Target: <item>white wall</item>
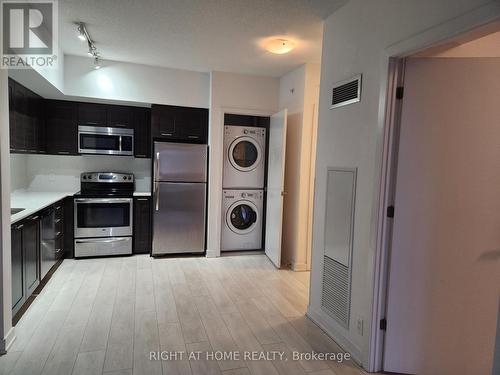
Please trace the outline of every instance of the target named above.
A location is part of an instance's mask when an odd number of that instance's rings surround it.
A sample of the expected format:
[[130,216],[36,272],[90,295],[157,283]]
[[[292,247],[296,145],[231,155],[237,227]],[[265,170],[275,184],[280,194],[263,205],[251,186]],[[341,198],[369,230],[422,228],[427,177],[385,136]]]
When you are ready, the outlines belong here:
[[101,171],[108,171],[130,173],[134,173],[136,186],[136,190],[146,192],[151,190],[151,159],[139,159],[131,157],[86,155],[88,156],[67,156],[45,155],[26,155],[26,172],[25,185],[18,188],[36,191],[74,191],[76,192],[80,190],[80,175],[82,172]]
[[89,58],[66,55],[64,62],[64,94],[70,96],[106,99],[145,103],[162,104],[208,108],[210,91],[210,73],[156,67],[113,61],[103,61],[103,67],[98,70],[93,69],[93,61]]
[[277,78],[218,72],[211,72],[210,119],[209,142],[210,149],[208,215],[208,227],[207,256],[218,256],[220,253],[221,217],[223,149],[223,117],[224,111],[231,113],[262,115],[270,115],[277,112],[279,106],[278,102],[279,94],[279,82]]
[[0,243],[2,253],[0,259],[1,278],[0,299],[2,306],[0,318],[2,323],[0,327],[0,353],[4,353],[14,338],[12,324],[12,317],[11,270],[10,217],[10,171],[9,158],[10,146],[9,142],[8,89],[8,75],[7,70],[0,69],[0,214]]
[[[350,0],[347,4],[325,20],[324,30],[317,153],[313,243],[313,258],[309,315],[329,332],[341,344],[352,352],[354,356],[366,366],[369,359],[369,336],[371,328],[371,316],[374,269],[374,256],[376,247],[378,203],[381,161],[381,142],[383,131],[384,88],[387,81],[387,62],[386,49],[397,43],[492,1],[480,0],[432,0],[408,1],[380,0],[376,1]],[[344,329],[321,310],[322,267],[326,192],[326,170],[328,166],[343,167],[358,167],[358,173],[354,237],[351,313],[350,330]],[[333,110],[328,109],[332,83],[351,77],[363,72],[363,95],[360,103]],[[434,42],[439,41],[441,37],[472,27],[477,20],[470,20],[470,24],[455,24],[453,30],[439,30],[433,34]],[[364,335],[357,334],[355,322],[357,318],[364,319]]]
[[313,140],[317,125],[317,118],[313,115],[318,106],[320,66],[316,64],[306,64],[280,78],[280,97],[279,103],[280,109],[288,108],[287,127],[287,138],[285,168],[285,188],[286,194],[284,198],[283,232],[282,263],[286,265],[290,265],[292,269],[300,271],[309,269],[308,258],[308,252],[310,245],[308,240],[309,227],[311,223],[310,201],[309,197],[311,181],[314,177],[314,172],[311,173],[311,157],[315,152],[315,144]]

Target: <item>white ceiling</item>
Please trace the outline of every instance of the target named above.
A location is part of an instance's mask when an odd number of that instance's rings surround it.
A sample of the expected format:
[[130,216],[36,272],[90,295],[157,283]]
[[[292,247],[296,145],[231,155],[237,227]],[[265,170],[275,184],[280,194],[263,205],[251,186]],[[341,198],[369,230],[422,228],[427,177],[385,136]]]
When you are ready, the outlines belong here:
[[[275,76],[279,76],[306,62],[321,62],[322,20],[348,1],[346,0],[59,0],[60,41],[65,54],[86,56],[87,47],[76,38],[75,21],[86,22],[89,31],[104,59],[199,71],[209,71],[213,70]],[[296,49],[285,55],[274,55],[261,48],[262,39],[271,36],[287,37],[296,41]]]

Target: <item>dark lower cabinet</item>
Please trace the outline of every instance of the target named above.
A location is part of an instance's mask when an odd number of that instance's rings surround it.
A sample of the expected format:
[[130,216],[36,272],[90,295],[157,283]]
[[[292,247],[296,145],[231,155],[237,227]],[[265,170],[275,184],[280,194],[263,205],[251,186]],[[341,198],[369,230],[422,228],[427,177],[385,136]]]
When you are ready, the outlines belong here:
[[138,197],[134,199],[134,234],[133,253],[137,254],[151,253],[151,197]]
[[[30,298],[41,282],[57,262],[64,256],[65,220],[65,200],[61,200],[55,204],[11,226],[11,252],[12,274],[12,308],[13,316],[17,314],[22,307]],[[20,317],[17,316],[15,322]]]
[[23,246],[24,254],[25,276],[26,295],[30,296],[39,284],[40,280],[39,265],[39,229],[40,221],[39,216],[35,216],[26,220],[23,229]]
[[40,217],[36,215],[22,221],[21,223],[13,225],[11,229],[12,287],[12,304],[13,314],[17,313],[27,299],[28,299],[38,286],[40,282],[40,244],[39,239]]
[[12,288],[12,306],[13,314],[17,313],[17,312],[25,301],[23,260],[23,240],[22,242],[23,233],[22,229],[24,225],[21,224],[17,225],[13,225],[11,229],[11,266]]

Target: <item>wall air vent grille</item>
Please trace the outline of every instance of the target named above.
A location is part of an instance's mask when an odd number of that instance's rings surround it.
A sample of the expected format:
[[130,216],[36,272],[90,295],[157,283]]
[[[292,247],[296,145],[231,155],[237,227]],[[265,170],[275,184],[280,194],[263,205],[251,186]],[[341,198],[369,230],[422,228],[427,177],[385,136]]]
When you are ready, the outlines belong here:
[[348,267],[324,255],[322,302],[322,307],[327,313],[344,327],[347,329],[349,328],[350,304],[350,279]]
[[362,74],[347,80],[335,83],[332,90],[331,105],[330,109],[332,109],[351,104],[361,101],[361,92]]

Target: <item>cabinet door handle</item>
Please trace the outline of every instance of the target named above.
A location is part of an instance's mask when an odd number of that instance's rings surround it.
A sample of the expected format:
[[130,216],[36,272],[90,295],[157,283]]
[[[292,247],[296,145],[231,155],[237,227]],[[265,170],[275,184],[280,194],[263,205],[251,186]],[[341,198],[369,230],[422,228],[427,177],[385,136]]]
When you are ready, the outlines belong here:
[[98,125],[100,123],[96,122],[87,121],[86,124],[94,125]]
[[67,155],[71,154],[69,153],[71,152],[63,151],[58,151],[58,154]]
[[60,236],[62,232],[60,231],[56,233],[55,236],[55,237],[59,237]]
[[171,136],[174,134],[170,133],[161,133],[162,136]]
[[30,219],[33,221],[35,221],[39,219],[39,216],[35,216]]
[[127,125],[123,124],[115,123],[117,124],[112,124],[113,127],[127,127]]
[[57,224],[58,223],[62,220],[60,219],[56,219],[54,222]]
[[137,198],[137,201],[148,201],[148,199],[146,198]]
[[146,157],[146,155],[140,154],[138,154],[134,156],[138,157]]
[[24,226],[24,224],[21,224],[15,227],[15,230],[19,230],[23,228]]
[[189,135],[188,134],[188,138],[193,139],[199,139],[199,136]]

